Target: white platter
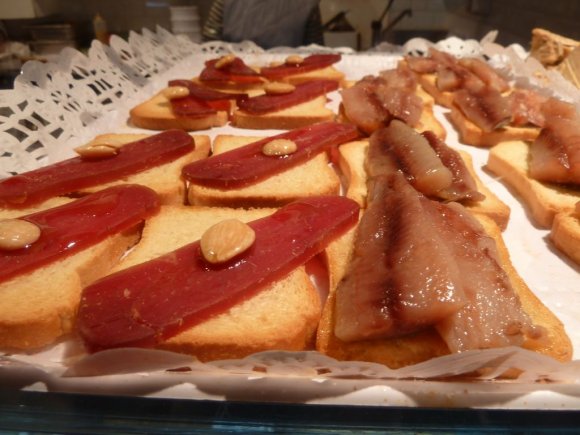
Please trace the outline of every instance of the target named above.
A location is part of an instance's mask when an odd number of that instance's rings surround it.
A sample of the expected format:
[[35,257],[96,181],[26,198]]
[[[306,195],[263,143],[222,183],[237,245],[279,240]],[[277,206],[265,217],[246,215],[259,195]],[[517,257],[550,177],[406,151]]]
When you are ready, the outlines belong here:
[[[336,361],[313,352],[268,352],[237,361],[221,361],[202,365],[186,356],[154,351],[114,351],[87,358],[76,341],[71,339],[43,351],[31,354],[0,355],[0,384],[25,390],[80,392],[90,394],[111,394],[194,399],[275,401],[301,403],[395,406],[430,406],[538,409],[580,409],[580,320],[576,310],[580,303],[580,268],[558,253],[548,240],[546,231],[533,227],[521,204],[503,184],[484,170],[488,151],[460,144],[454,130],[447,122],[444,109],[436,107],[436,115],[448,130],[447,143],[472,155],[477,172],[484,181],[511,209],[510,223],[504,234],[515,268],[538,296],[563,322],[575,348],[573,363],[563,364],[514,348],[469,353],[437,359],[417,366],[394,371],[375,364]],[[285,49],[264,52],[251,44],[232,45],[220,43],[197,45],[158,29],[156,33],[132,34],[128,41],[114,39],[110,48],[95,42],[87,57],[71,49],[63,53],[56,64],[28,64],[13,90],[0,95],[0,134],[3,146],[0,150],[0,177],[73,156],[72,148],[103,132],[143,132],[127,124],[128,112],[131,107],[165,86],[169,79],[193,77],[200,72],[204,61],[226,51],[241,53],[247,63],[262,64],[285,57]],[[452,38],[441,43],[440,47],[458,55],[488,53],[499,66],[514,69],[518,82],[530,85],[550,83],[551,92],[580,103],[580,96],[557,76],[546,72],[537,64],[520,60],[517,47],[507,50],[487,41],[463,41]],[[393,67],[403,51],[400,47],[388,47],[389,51],[359,54],[345,52],[337,67],[353,80]],[[493,362],[497,369],[488,378],[470,382],[442,381],[438,379],[468,372]],[[242,130],[227,126],[205,132],[213,138],[220,133],[233,133],[241,135],[270,135],[277,131]],[[491,379],[507,367],[523,367],[526,372],[518,379],[510,382]],[[405,51],[424,50],[426,41],[417,40],[405,45]],[[330,107],[338,109],[339,93],[330,94]],[[166,371],[185,366],[189,371]]]

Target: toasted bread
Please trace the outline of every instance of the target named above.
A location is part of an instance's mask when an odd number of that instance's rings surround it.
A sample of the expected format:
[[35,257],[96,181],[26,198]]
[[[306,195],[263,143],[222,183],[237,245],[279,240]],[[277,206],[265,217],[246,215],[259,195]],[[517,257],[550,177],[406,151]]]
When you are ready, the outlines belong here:
[[[343,174],[345,174],[347,187],[346,196],[356,201],[362,208],[366,208],[367,184],[367,176],[364,165],[368,148],[368,140],[362,140],[344,144],[339,147],[339,166]],[[509,220],[510,212],[509,207],[484,185],[477,175],[473,167],[471,156],[464,152],[460,152],[462,158],[475,181],[479,192],[483,193],[485,197],[484,201],[466,203],[465,206],[474,213],[486,215],[493,219],[502,230],[505,229]]]
[[[317,350],[339,360],[369,361],[384,364],[391,368],[397,368],[417,363],[450,353],[447,346],[437,332],[431,327],[419,332],[398,338],[390,339],[376,339],[347,343],[340,340],[334,335],[335,311],[335,290],[338,283],[345,275],[356,232],[351,231],[327,248],[327,255],[331,277],[330,293],[324,308],[317,336]],[[494,221],[484,216],[478,216],[478,220],[482,223],[487,233],[496,240],[501,261],[520,299],[523,309],[536,325],[544,327],[547,333],[546,339],[541,341],[528,341],[523,344],[525,348],[551,356],[561,361],[570,361],[572,354],[572,346],[562,324],[553,314],[531,291],[519,276],[511,264],[508,251],[501,238],[501,231]]]
[[[329,161],[326,153],[321,153],[310,160],[298,166],[291,168],[262,181],[246,187],[231,189],[220,189],[190,184],[188,196],[190,204],[199,205],[239,207],[276,207],[306,196],[329,195],[338,194],[340,189],[340,180],[332,168],[328,166]],[[219,154],[243,146],[262,138],[256,137],[225,135],[218,135],[213,143],[214,154]]]
[[172,112],[170,101],[160,92],[148,100],[136,106],[130,110],[130,121],[134,126],[146,129],[155,130],[179,129],[189,131],[195,131],[204,130],[225,125],[228,121],[229,115],[227,111],[218,111],[214,114],[209,116],[193,117],[178,117]]
[[486,167],[492,172],[500,177],[502,181],[515,191],[528,210],[535,224],[543,228],[550,228],[555,215],[560,212],[570,211],[574,209],[575,205],[580,199],[580,191],[578,187],[540,182],[529,177],[528,173],[529,157],[529,144],[522,141],[501,142],[490,150]]
[[38,269],[30,273],[13,278],[0,284],[0,348],[26,350],[39,348],[51,344],[59,338],[73,331],[82,288],[110,271],[124,253],[137,242],[139,235],[138,227],[125,233],[112,236],[100,243],[76,254]]
[[330,121],[334,119],[335,115],[333,111],[326,107],[327,100],[326,96],[320,96],[312,100],[282,110],[261,115],[253,115],[238,109],[233,113],[231,121],[233,126],[250,129],[291,129],[303,127],[319,122]]
[[[209,155],[211,145],[209,137],[205,135],[193,135],[195,146],[190,153],[169,163],[158,166],[116,181],[84,189],[79,193],[84,194],[94,192],[111,186],[125,183],[138,184],[144,185],[151,188],[157,192],[162,204],[184,204],[186,197],[186,192],[185,183],[181,176],[182,167],[191,162],[205,158]],[[92,142],[97,143],[103,141],[108,143],[123,144],[138,140],[148,136],[147,135],[137,134],[104,134],[96,137]]]
[[518,140],[527,141],[533,141],[540,134],[540,128],[532,126],[517,127],[513,126],[508,126],[489,132],[484,131],[464,116],[464,114],[457,107],[453,106],[448,114],[449,119],[458,132],[459,138],[462,143],[479,147],[491,147],[501,142]]
[[[305,272],[304,267],[300,267],[287,276],[251,298],[223,313],[218,315],[171,338],[161,344],[160,348],[193,355],[203,361],[232,358],[240,358],[259,351],[270,350],[302,350],[312,348],[314,337],[321,311],[320,297]],[[260,209],[246,210],[222,208],[164,206],[158,215],[148,220],[143,231],[142,240],[120,264],[118,270],[152,259],[186,244],[198,240],[207,228],[224,219],[235,218],[245,222],[257,219],[273,213],[274,209]]]
[[345,75],[333,66],[327,66],[329,67],[322,68],[315,70],[287,76],[279,79],[279,81],[290,83],[295,85],[298,84],[313,80],[322,80],[320,79],[333,80],[338,82],[341,87],[345,84]]
[[553,220],[551,231],[549,236],[551,240],[558,249],[564,253],[573,261],[580,265],[580,217],[577,212],[569,211],[567,212],[561,212],[556,214]]

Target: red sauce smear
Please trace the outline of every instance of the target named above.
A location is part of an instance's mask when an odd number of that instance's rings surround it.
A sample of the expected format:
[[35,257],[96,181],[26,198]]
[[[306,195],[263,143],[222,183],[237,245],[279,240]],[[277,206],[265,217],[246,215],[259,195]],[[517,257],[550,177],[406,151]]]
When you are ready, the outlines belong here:
[[334,64],[341,60],[341,54],[315,54],[307,57],[300,64],[290,64],[286,63],[278,66],[261,68],[260,73],[269,80],[277,80],[288,76],[325,68]]
[[152,189],[138,185],[118,185],[98,192],[64,205],[18,218],[36,224],[41,230],[40,239],[24,248],[12,251],[0,250],[0,283],[74,254],[98,243],[110,236],[131,228],[159,211],[159,203],[157,195]]
[[260,115],[285,109],[314,99],[327,93],[338,89],[338,83],[333,80],[314,80],[297,85],[294,91],[283,94],[265,94],[242,101],[238,104],[238,108],[250,114],[256,115]]
[[231,112],[231,107],[230,100],[242,101],[248,98],[248,94],[244,93],[230,93],[222,92],[198,85],[190,80],[179,79],[170,81],[168,86],[179,86],[186,87],[189,91],[189,96],[171,100],[172,111],[176,116],[199,117],[211,116],[219,111]]
[[[274,136],[268,137],[239,148],[195,162],[190,163],[183,168],[183,174],[186,179],[194,184],[225,189],[242,187],[258,182],[284,170],[300,164],[314,157],[321,152],[329,150],[341,144],[358,138],[359,134],[356,126],[349,124],[342,124],[334,122],[323,122]],[[298,147],[296,152],[283,156],[268,156],[263,154],[262,149],[264,145],[275,139],[288,139],[294,141]]]
[[79,332],[90,350],[94,351],[109,348],[128,346],[152,346],[214,316],[247,299],[288,274],[323,250],[327,245],[357,223],[359,208],[355,202],[345,197],[328,196],[305,199],[289,204],[272,215],[250,223],[256,234],[255,243],[246,252],[222,265],[212,265],[204,260],[197,241],[157,258],[101,279],[83,290],[78,317]]
[[260,74],[245,64],[243,60],[238,57],[236,57],[233,61],[219,68],[214,67],[218,59],[213,59],[205,62],[205,67],[200,74],[199,78],[201,81],[216,82],[225,82],[248,83],[261,83],[263,79]]
[[97,160],[90,160],[77,157],[8,178],[0,181],[0,206],[8,208],[20,208],[36,204],[53,197],[72,193],[82,189],[116,180],[172,161],[192,151],[195,145],[191,136],[181,130],[168,130],[168,131],[127,144],[120,148],[117,155]]

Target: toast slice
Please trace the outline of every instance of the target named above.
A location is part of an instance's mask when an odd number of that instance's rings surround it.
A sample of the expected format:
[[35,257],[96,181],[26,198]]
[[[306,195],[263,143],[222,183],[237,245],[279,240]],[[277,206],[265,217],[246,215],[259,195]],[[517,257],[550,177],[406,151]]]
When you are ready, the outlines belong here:
[[109,237],[100,243],[76,254],[38,269],[30,273],[13,278],[0,284],[0,348],[24,350],[37,349],[52,343],[60,337],[70,333],[74,330],[75,319],[82,288],[109,272],[127,250],[137,242],[140,234],[140,226],[129,231]]
[[551,240],[558,249],[564,253],[573,261],[580,265],[580,216],[578,212],[568,211],[570,212],[561,212],[556,214],[553,220],[551,231],[549,236]]
[[339,83],[339,87],[343,87],[345,84],[345,74],[338,70],[333,66],[329,66],[324,68],[287,76],[278,80],[280,81],[290,83],[295,85],[309,81],[314,80],[333,80]]
[[460,109],[455,106],[453,106],[448,114],[448,118],[459,134],[459,139],[462,143],[479,147],[491,147],[501,142],[518,140],[527,141],[534,141],[540,132],[540,128],[532,126],[517,127],[515,126],[508,126],[489,132],[484,131],[464,116]]
[[[368,140],[360,140],[341,145],[339,148],[339,166],[346,179],[346,196],[356,201],[362,208],[366,208],[367,186],[367,175],[365,169],[365,161],[368,148]],[[471,157],[468,153],[460,152],[460,154],[465,163],[467,168],[475,181],[479,192],[485,194],[485,199],[478,202],[471,202],[464,204],[466,208],[474,213],[486,215],[493,219],[502,230],[506,228],[509,220],[510,210],[508,206],[504,203],[490,190],[485,186],[474,170]]]
[[[276,207],[307,196],[332,195],[338,194],[340,189],[340,180],[336,173],[329,165],[329,159],[326,153],[321,153],[308,161],[298,166],[291,168],[262,181],[246,187],[231,189],[220,189],[190,184],[188,192],[189,203],[194,205],[241,207]],[[261,137],[247,136],[219,135],[214,139],[213,154],[219,154],[240,147],[261,139]]]
[[[208,157],[211,147],[210,137],[203,135],[193,135],[195,146],[190,153],[169,163],[149,169],[119,180],[85,189],[79,193],[84,194],[91,193],[111,186],[126,183],[146,185],[156,191],[162,204],[184,204],[186,197],[186,191],[185,182],[181,175],[182,167],[189,163]],[[119,145],[139,140],[148,136],[144,134],[105,134],[95,137],[92,142],[96,143],[103,142]]]
[[160,92],[154,96],[130,110],[130,122],[137,127],[152,130],[158,130],[179,129],[189,131],[193,131],[206,130],[215,127],[223,126],[228,122],[229,114],[227,111],[218,111],[214,114],[209,116],[191,117],[179,117],[174,114],[172,110],[170,100]]
[[[317,350],[338,360],[363,361],[380,363],[394,369],[413,364],[450,353],[447,346],[433,327],[400,338],[388,339],[376,339],[347,343],[340,340],[334,335],[335,311],[335,294],[336,286],[345,275],[349,263],[356,231],[352,230],[332,244],[326,251],[330,274],[330,293],[324,308],[317,335]],[[477,216],[487,233],[496,240],[501,261],[520,299],[523,309],[531,318],[534,323],[545,328],[548,336],[546,340],[525,342],[524,347],[553,357],[561,361],[569,361],[572,355],[572,346],[561,322],[554,315],[531,291],[519,276],[511,264],[508,251],[501,237],[501,231],[494,221],[484,216]]]
[[315,123],[334,120],[335,115],[333,111],[326,107],[327,100],[327,96],[320,96],[312,100],[282,110],[261,115],[253,115],[238,109],[234,111],[231,121],[232,125],[236,127],[250,129],[293,129],[307,126]]
[[[304,350],[313,348],[314,338],[321,311],[320,297],[305,271],[304,267],[300,267],[286,277],[244,302],[226,311],[163,342],[159,347],[163,349],[194,355],[202,361],[232,358],[241,358],[259,351],[270,350]],[[199,239],[206,229],[221,220],[233,218],[248,222],[274,213],[275,209],[256,209],[248,210],[221,208],[164,206],[160,213],[146,222],[141,241],[118,266],[117,271],[152,259]]]
[[492,172],[501,178],[519,197],[525,205],[535,224],[543,228],[550,228],[555,215],[560,212],[572,211],[580,198],[580,191],[578,187],[540,182],[529,177],[529,144],[522,141],[501,142],[490,150],[486,167]]

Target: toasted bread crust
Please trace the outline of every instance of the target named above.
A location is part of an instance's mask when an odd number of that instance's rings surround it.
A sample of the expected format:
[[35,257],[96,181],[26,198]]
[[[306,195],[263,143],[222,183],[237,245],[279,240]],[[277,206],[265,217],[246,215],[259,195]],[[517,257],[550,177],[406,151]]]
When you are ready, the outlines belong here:
[[458,132],[460,141],[465,144],[481,147],[491,147],[501,142],[517,140],[528,141],[534,141],[539,134],[540,130],[538,127],[517,127],[509,126],[489,132],[485,132],[465,117],[461,111],[457,107],[453,106],[448,114],[449,119]]
[[[199,359],[203,361],[228,358],[241,358],[256,352],[266,350],[302,350],[312,348],[321,310],[320,298],[302,266],[289,275],[243,302],[220,314],[175,336],[160,344],[159,348],[195,355]],[[274,209],[237,210],[224,208],[163,206],[159,214],[148,220],[143,231],[142,240],[116,269],[120,270],[164,254],[198,239],[208,227],[226,218],[234,218],[247,222],[266,216],[274,212]]]
[[490,150],[486,167],[501,178],[508,186],[512,188],[524,203],[535,223],[544,228],[550,228],[555,215],[559,212],[572,210],[580,199],[580,191],[576,188],[557,184],[543,183],[528,177],[529,145],[522,141],[511,141],[498,144]]
[[564,253],[573,261],[580,265],[580,218],[577,213],[571,212],[561,212],[556,214],[553,220],[551,231],[549,236],[551,240],[558,249]]
[[241,110],[236,110],[231,118],[232,125],[240,128],[255,129],[293,129],[307,126],[315,123],[334,120],[335,114],[329,109],[325,107],[327,101],[326,96],[319,96],[313,100],[302,103],[286,109],[261,115],[253,115]]
[[[303,197],[322,195],[335,195],[339,193],[340,187],[340,180],[332,168],[328,166],[329,161],[326,153],[321,153],[307,162],[274,175],[262,181],[249,186],[235,189],[218,189],[190,184],[188,197],[190,204],[212,206],[245,207],[277,207]],[[263,137],[244,136],[218,135],[214,141],[214,155],[251,143]]]
[[[335,308],[335,288],[346,272],[346,266],[349,262],[355,235],[352,230],[329,247],[327,253],[331,278],[331,291],[324,308],[317,336],[317,350],[339,360],[359,360],[380,363],[392,368],[398,368],[420,362],[450,353],[447,346],[433,328],[429,328],[414,334],[395,339],[379,339],[348,343],[342,341],[334,336]],[[477,216],[488,234],[493,237],[496,241],[501,262],[521,302],[523,310],[530,316],[534,324],[545,327],[548,336],[541,341],[527,340],[523,347],[555,358],[561,361],[569,361],[572,356],[572,346],[561,322],[530,290],[512,266],[507,249],[501,237],[501,230],[489,217]],[[351,251],[344,255],[344,249]]]
[[202,117],[176,117],[173,113],[168,99],[160,93],[150,99],[136,106],[130,110],[130,121],[134,126],[146,129],[155,130],[182,129],[180,130],[193,131],[204,130],[225,125],[228,120],[228,113],[224,111],[219,111],[214,115]]
[[138,241],[140,226],[119,235],[112,236],[98,244],[72,256],[48,265],[28,274],[17,277],[0,284],[0,348],[5,349],[32,350],[51,344],[59,338],[73,331],[82,288],[98,278],[107,274],[125,252]]
[[[204,135],[192,135],[195,145],[189,153],[173,161],[163,165],[155,167],[119,180],[85,189],[78,193],[85,194],[95,192],[111,186],[125,183],[140,184],[152,188],[159,196],[160,204],[184,204],[186,200],[186,186],[181,174],[182,168],[188,163],[208,157],[211,147],[210,137]],[[148,136],[147,135],[137,134],[104,134],[96,137],[93,141],[113,141],[113,143],[123,144],[138,140]]]
[[[356,201],[361,207],[366,208],[367,185],[367,175],[364,167],[368,144],[368,140],[362,140],[344,144],[339,147],[339,165],[346,178],[347,185],[346,196]],[[475,181],[479,192],[485,194],[485,199],[481,201],[477,201],[469,202],[464,204],[466,208],[474,213],[485,215],[493,219],[502,230],[506,228],[509,220],[510,210],[508,206],[504,203],[490,190],[485,186],[474,170],[471,157],[466,152],[459,152],[465,163],[467,168]]]

